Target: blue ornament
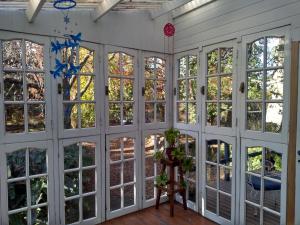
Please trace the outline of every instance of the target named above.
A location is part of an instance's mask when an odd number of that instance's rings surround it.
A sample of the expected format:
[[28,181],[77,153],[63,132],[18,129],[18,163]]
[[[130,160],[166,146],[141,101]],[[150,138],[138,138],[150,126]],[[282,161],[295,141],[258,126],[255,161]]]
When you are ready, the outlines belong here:
[[75,7],[76,5],[76,1],[74,0],[54,0],[53,5],[54,8],[61,10],[67,10]]
[[65,24],[66,24],[70,23],[70,19],[67,14],[64,18],[64,20]]

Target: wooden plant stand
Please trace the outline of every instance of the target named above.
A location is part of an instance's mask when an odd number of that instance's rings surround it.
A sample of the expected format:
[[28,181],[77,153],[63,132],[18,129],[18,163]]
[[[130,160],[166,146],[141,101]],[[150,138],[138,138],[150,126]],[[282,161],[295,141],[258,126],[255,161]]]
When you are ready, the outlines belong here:
[[[165,187],[157,187],[158,191],[157,190],[156,205],[156,209],[160,208],[159,207],[160,198],[162,193],[162,191],[166,191],[170,202],[170,216],[173,217],[174,215],[174,198],[176,193],[180,193],[182,197],[183,201],[183,207],[186,211],[187,207],[186,198],[186,192],[185,188],[181,188],[180,185],[184,180],[182,166],[180,162],[176,160],[163,159],[162,161],[161,159],[162,168],[161,175],[165,172],[167,167],[169,168],[169,179],[167,183],[167,188]],[[180,175],[179,179],[179,183],[175,181],[175,167],[178,167],[179,175]],[[176,185],[176,190],[175,188]]]

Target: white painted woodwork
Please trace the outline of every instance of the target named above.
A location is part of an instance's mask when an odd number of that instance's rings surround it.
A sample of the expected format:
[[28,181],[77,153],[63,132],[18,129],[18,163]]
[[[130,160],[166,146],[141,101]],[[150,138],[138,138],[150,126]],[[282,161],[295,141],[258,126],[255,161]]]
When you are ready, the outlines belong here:
[[216,0],[194,0],[189,2],[177,9],[173,10],[172,15],[173,19],[174,19],[180,16],[188,13],[201,7],[205,6],[205,5],[210,3]]
[[47,0],[29,0],[28,2],[28,6],[26,12],[27,18],[30,23],[33,22],[36,17],[46,1]]
[[103,0],[97,7],[94,11],[92,15],[93,19],[95,22],[107,13],[115,6],[120,2],[123,0]]
[[162,8],[156,9],[151,11],[151,15],[152,19],[154,19],[169,12],[182,6],[190,2],[192,0],[172,0],[172,1],[164,3],[161,7]]

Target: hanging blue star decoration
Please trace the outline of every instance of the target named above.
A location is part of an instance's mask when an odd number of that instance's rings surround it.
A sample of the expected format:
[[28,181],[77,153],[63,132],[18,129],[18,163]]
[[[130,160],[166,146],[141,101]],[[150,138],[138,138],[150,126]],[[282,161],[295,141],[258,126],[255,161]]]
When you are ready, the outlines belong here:
[[65,15],[64,18],[64,23],[66,24],[70,23],[70,19],[68,15]]
[[[80,66],[76,66],[73,62],[62,63],[57,57],[55,60],[55,69],[50,71],[50,74],[55,78],[59,77],[70,78],[73,76],[71,75],[77,75],[80,69]],[[51,52],[55,52],[56,55],[64,49],[66,49],[66,52],[70,47],[73,51],[75,49],[74,48],[78,47],[80,42],[82,41],[81,38],[81,33],[79,33],[75,35],[69,34],[71,35],[64,35],[67,39],[62,43],[58,41],[53,42],[52,40],[51,45]]]

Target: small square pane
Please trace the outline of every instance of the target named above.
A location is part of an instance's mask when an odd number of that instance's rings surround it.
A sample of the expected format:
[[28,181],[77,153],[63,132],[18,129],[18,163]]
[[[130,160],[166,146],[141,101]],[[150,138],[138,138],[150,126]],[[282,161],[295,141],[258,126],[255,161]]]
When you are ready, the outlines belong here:
[[131,206],[135,204],[135,189],[134,185],[128,185],[124,187],[124,207],[127,207]]
[[188,75],[191,76],[197,76],[197,56],[189,56],[189,71]]
[[95,103],[82,103],[81,105],[80,103],[81,115],[81,128],[91,128],[96,126],[95,117],[96,117],[95,108]]
[[79,193],[79,172],[77,171],[73,172],[69,172],[64,174],[64,189],[65,197],[69,197],[80,194]]
[[111,101],[120,101],[121,95],[121,79],[117,78],[108,78],[108,86],[109,90],[108,99]]
[[116,103],[109,103],[109,125],[112,126],[116,126],[121,125],[121,109],[120,104]]
[[165,122],[165,103],[157,103],[156,106],[156,122]]
[[232,166],[233,161],[232,154],[232,145],[222,141],[220,141],[219,158],[219,163],[223,165],[230,166]]
[[196,79],[188,79],[188,99],[191,100],[196,100],[197,84],[197,83]]
[[83,167],[95,165],[95,157],[96,143],[88,142],[83,142],[82,145],[82,165]]
[[21,101],[24,99],[23,96],[24,95],[23,90],[23,76],[21,73],[15,72],[3,72],[4,91],[4,100],[9,101]]
[[26,55],[26,60],[25,58],[26,64],[26,69],[33,70],[43,70],[44,66],[44,47],[41,45],[29,41],[25,41]]
[[79,214],[80,216],[79,207],[79,199],[72,199],[74,200],[69,200],[65,202],[65,223],[67,224],[71,224],[79,221]]
[[7,189],[8,187],[8,210],[13,210],[25,207],[27,206],[27,195],[26,180],[21,180],[23,181],[19,181],[8,183]]
[[135,178],[135,161],[133,160],[129,160],[131,161],[125,161],[123,164],[123,183],[126,183],[133,182]]
[[233,71],[233,48],[222,48],[220,49],[221,65],[221,73],[232,73]]
[[121,171],[122,167],[121,163],[116,163],[114,164],[110,164],[110,169],[109,167],[110,175],[110,187],[111,187],[121,184]]
[[219,54],[218,49],[216,49],[212,51],[207,54],[207,74],[209,75],[213,74],[217,74],[218,72],[218,68]]
[[186,87],[187,89],[186,84],[186,80],[178,80],[178,98],[176,99],[181,100],[186,100],[187,96],[186,95]]
[[148,180],[146,180],[145,183],[145,194],[146,200],[154,199],[155,195],[154,197],[154,188],[155,190],[154,184],[154,180],[152,179]]
[[265,128],[267,132],[280,133],[282,129],[282,125],[283,109],[283,104],[281,103],[267,103],[266,106],[266,121]]
[[42,177],[34,178],[30,180],[31,196],[31,206],[40,204],[45,203],[47,202],[48,184],[47,177],[45,176]]
[[147,57],[149,58],[145,58],[144,63],[145,65],[144,70],[144,74],[145,78],[154,78],[155,76],[155,61],[156,61],[154,57]]
[[66,170],[76,168],[80,167],[79,166],[79,144],[73,144],[64,147],[64,169]]
[[283,37],[267,37],[267,66],[270,67],[279,67],[284,65],[285,51],[285,38]]
[[145,101],[149,101],[154,100],[155,96],[154,94],[155,90],[154,91],[155,86],[154,88],[155,81],[153,80],[146,79],[145,82]]
[[121,53],[122,65],[123,74],[121,75],[126,76],[133,76],[134,72],[133,57],[125,53]]
[[245,214],[246,212],[245,221],[246,225],[260,225],[260,210],[259,208],[248,203],[246,203],[246,210]]
[[166,74],[166,61],[164,59],[156,58],[156,77],[159,79],[163,79],[167,78],[164,76],[166,76],[165,72]]
[[11,41],[3,41],[2,44],[2,51],[3,49],[2,56],[3,57],[2,59],[3,69],[21,69],[22,67],[22,41],[20,40],[13,40]]
[[79,105],[74,103],[67,103],[62,105],[64,105],[64,128],[67,129],[74,129],[78,128],[78,111]]
[[223,127],[232,127],[232,104],[230,103],[221,103],[220,106],[220,126]]
[[265,44],[264,38],[260,38],[262,39],[255,40],[254,42],[247,44],[247,68],[250,69],[263,68],[264,62],[264,42]]
[[225,195],[221,193],[219,193],[219,215],[224,218],[230,221],[231,219],[231,197],[227,195]]
[[132,79],[122,79],[123,83],[123,100],[126,101],[133,101],[134,85],[134,80]]
[[148,177],[153,177],[154,175],[154,161],[153,157],[146,157],[145,160],[145,176]]
[[118,137],[117,139],[110,140],[110,148],[109,146],[110,152],[110,160],[113,161],[117,161],[121,160],[121,141]]
[[7,217],[9,217],[9,225],[28,225],[27,218],[27,211],[23,211],[21,212],[16,213],[12,214],[11,214]]
[[134,106],[134,103],[124,103],[123,106],[123,124],[126,125],[131,125],[133,124],[134,112],[133,113],[134,109],[133,110]]
[[217,116],[218,118],[217,113],[217,103],[206,103],[206,122],[208,126],[216,126],[217,124]]
[[249,130],[260,131],[262,130],[262,104],[260,103],[247,103],[247,124],[246,128]]
[[186,103],[177,103],[177,122],[181,123],[185,123],[187,122],[186,113],[187,108]]
[[133,159],[135,156],[135,140],[132,138],[124,137],[123,140],[124,147],[123,150],[123,156],[125,160],[128,159]]
[[219,188],[220,190],[229,194],[231,194],[232,186],[232,170],[224,167],[219,167]]
[[109,75],[120,75],[121,73],[121,62],[120,64],[121,57],[121,53],[117,52],[111,52],[113,53],[109,53],[107,58],[108,62],[108,67]]
[[197,107],[196,103],[188,103],[188,123],[191,124],[195,124],[197,121]]
[[47,173],[47,151],[44,149],[32,148],[30,149],[29,150],[29,175],[34,175]]
[[24,116],[24,105],[22,104],[6,104],[4,105],[5,109],[5,131],[8,133],[21,133],[25,131]]
[[217,100],[218,98],[218,77],[208,77],[207,80],[207,100]]
[[28,104],[28,128],[29,132],[36,132],[45,131],[46,124],[45,117],[45,104]]
[[27,94],[27,99],[31,101],[44,101],[45,99],[45,91],[44,74],[42,73],[27,73],[26,76]]
[[278,225],[282,224],[280,222],[280,216],[277,215],[266,210],[264,210],[263,213],[263,224],[266,225]]
[[281,180],[282,168],[282,154],[271,150],[271,149],[266,148],[264,152],[265,153],[264,170],[264,176],[266,176],[274,179]]
[[120,209],[121,207],[121,189],[119,188],[114,189],[110,190],[110,211],[114,211]]
[[82,171],[82,192],[85,193],[91,192],[95,191],[95,184],[96,180],[95,175],[95,169],[86,169]]
[[93,101],[95,98],[95,77],[93,76],[80,76],[80,99],[86,101]]
[[83,197],[82,201],[83,207],[83,220],[89,219],[95,217],[96,215],[96,202],[95,195],[91,195],[89,196]]
[[215,214],[217,213],[217,192],[214,190],[212,190],[208,188],[206,188],[206,209],[211,212]]
[[211,162],[215,162],[216,163],[218,159],[217,160],[218,146],[218,141],[216,140],[211,140],[207,141],[207,147],[206,160]]
[[78,79],[77,81],[78,76],[74,75],[70,77],[72,78],[63,78],[63,100],[70,101],[70,100],[72,101],[78,99],[78,88],[77,90],[78,84]]
[[166,96],[166,82],[161,80],[157,80],[159,81],[156,81],[156,100],[165,100]]
[[6,155],[7,165],[7,177],[8,179],[20,177],[24,177],[26,173],[26,149],[20,149],[22,150],[15,151],[11,153],[7,153]]
[[153,123],[154,121],[154,103],[145,103],[145,123]]
[[209,164],[206,164],[206,182],[207,186],[214,187],[212,188],[217,188],[217,166]]
[[178,76],[179,78],[184,77],[186,76],[187,72],[187,57],[183,57],[179,59],[179,71]]
[[247,99],[252,100],[261,100],[263,97],[263,71],[258,71],[254,72],[248,72],[247,75]]
[[189,181],[188,184],[188,197],[187,199],[192,202],[195,203],[196,203],[196,186],[195,182],[193,182]]
[[32,223],[30,224],[35,225],[44,225],[48,224],[48,207],[46,206],[42,207],[41,207],[34,209],[31,210],[31,217]]
[[279,69],[275,70],[269,70],[267,71],[266,84],[266,99],[269,100],[279,100],[283,99],[283,92],[284,74],[284,70],[282,69]]
[[254,175],[246,174],[245,177],[245,181],[246,191],[245,196],[246,194],[246,200],[257,204],[260,204],[261,188],[261,177]]
[[221,79],[221,83],[220,98],[222,100],[232,100],[232,76],[221,76],[220,79]]
[[267,179],[263,179],[264,191],[263,197],[264,196],[263,202],[263,206],[278,212],[280,213],[280,208],[281,204],[280,200],[281,196],[281,184],[282,183]]
[[81,47],[79,49],[79,62],[81,66],[81,68],[80,72],[83,73],[94,73],[94,51],[92,50]]
[[254,173],[261,174],[262,164],[262,152],[263,148],[261,147],[249,147],[247,148],[246,163],[246,171]]

